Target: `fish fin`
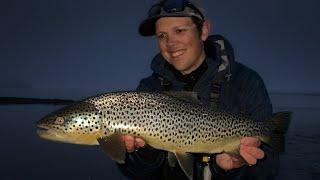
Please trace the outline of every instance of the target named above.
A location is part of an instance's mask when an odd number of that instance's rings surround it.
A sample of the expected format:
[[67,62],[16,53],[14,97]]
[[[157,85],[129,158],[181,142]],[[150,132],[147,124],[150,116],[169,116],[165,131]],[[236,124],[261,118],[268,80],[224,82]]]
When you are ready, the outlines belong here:
[[275,113],[270,121],[268,122],[270,126],[271,130],[270,144],[276,152],[280,152],[278,153],[284,152],[285,148],[285,134],[289,127],[290,122],[291,118],[292,112],[286,111],[285,112],[281,112]]
[[180,100],[181,100],[191,103],[197,104],[201,104],[201,102],[198,98],[197,92],[189,91],[163,91],[162,93],[172,97],[174,97]]
[[181,168],[190,180],[191,179],[193,178],[193,161],[194,159],[192,155],[188,153],[182,152],[176,152],[174,153],[178,161]]
[[105,137],[98,138],[97,140],[99,143],[103,151],[113,160],[117,162],[122,164],[125,163],[126,154],[126,150],[123,142],[121,139],[122,134],[115,132],[113,135]]
[[175,167],[177,162],[177,159],[174,153],[170,152],[168,152],[167,159],[168,159],[168,163],[170,167]]
[[284,134],[285,134],[289,127],[290,122],[292,114],[293,113],[289,111],[285,111],[283,112],[278,112],[274,114],[270,122],[272,124],[273,128],[273,130],[279,133]]
[[224,152],[231,155],[233,156],[240,157],[241,157],[240,153],[239,148],[236,148],[228,152]]

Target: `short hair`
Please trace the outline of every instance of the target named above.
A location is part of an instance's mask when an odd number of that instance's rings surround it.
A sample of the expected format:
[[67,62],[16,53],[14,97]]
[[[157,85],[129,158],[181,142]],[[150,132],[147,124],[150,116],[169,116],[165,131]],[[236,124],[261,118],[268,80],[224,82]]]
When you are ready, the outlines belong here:
[[197,30],[199,34],[200,37],[202,34],[202,29],[204,21],[196,17],[192,16],[191,18],[193,23],[196,25]]

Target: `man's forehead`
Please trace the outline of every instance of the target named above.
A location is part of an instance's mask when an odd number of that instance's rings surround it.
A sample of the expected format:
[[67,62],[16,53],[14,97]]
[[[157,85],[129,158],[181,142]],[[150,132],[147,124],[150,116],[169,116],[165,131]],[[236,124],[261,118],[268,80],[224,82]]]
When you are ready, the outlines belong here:
[[174,27],[188,26],[186,27],[194,25],[192,20],[191,17],[163,17],[158,19],[155,25],[156,27],[156,31],[158,30],[165,29],[176,28]]

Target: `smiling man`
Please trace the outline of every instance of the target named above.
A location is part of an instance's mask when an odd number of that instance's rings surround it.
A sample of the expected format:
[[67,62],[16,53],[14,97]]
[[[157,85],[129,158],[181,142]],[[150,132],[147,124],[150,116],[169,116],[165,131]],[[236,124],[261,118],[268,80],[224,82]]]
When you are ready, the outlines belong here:
[[158,43],[160,50],[160,52],[165,60],[175,68],[175,69],[183,74],[189,74],[200,66],[204,61],[206,56],[204,50],[203,42],[207,39],[208,35],[209,25],[207,20],[202,30],[202,35],[198,31],[196,25],[192,21],[191,17],[168,17],[166,18],[161,18],[155,23],[156,29],[156,35],[158,39]]
[[[160,52],[153,59],[151,65],[153,74],[141,81],[137,89],[141,91],[190,91],[194,92],[203,105],[214,110],[218,110],[236,113],[243,113],[244,111],[258,121],[268,120],[272,113],[272,106],[263,81],[256,72],[238,62],[234,62],[233,50],[229,42],[223,37],[219,35],[209,36],[210,30],[210,24],[199,1],[193,0],[162,0],[151,7],[148,14],[148,18],[140,24],[139,33],[143,36],[156,36]],[[203,167],[209,167],[213,179],[273,179],[276,174],[278,165],[278,155],[269,147],[254,137],[241,138],[239,149],[241,157],[225,153],[208,155],[210,158],[204,162],[203,155],[194,154],[194,179],[203,179]],[[151,148],[144,140],[138,137],[127,135],[122,138],[128,151],[125,165],[119,165],[121,171],[130,178],[137,179],[188,179],[178,166],[170,167],[166,152]]]

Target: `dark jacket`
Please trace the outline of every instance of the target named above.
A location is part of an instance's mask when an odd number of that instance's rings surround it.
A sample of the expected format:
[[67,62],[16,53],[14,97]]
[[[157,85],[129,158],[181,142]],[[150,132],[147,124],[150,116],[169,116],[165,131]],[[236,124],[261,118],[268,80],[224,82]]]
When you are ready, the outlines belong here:
[[[240,63],[234,61],[233,50],[229,42],[221,36],[215,35],[209,37],[205,44],[206,60],[199,70],[190,74],[189,77],[184,77],[167,63],[160,54],[156,55],[152,62],[151,67],[153,71],[152,75],[142,80],[137,89],[139,91],[181,91],[185,90],[197,92],[199,99],[203,105],[212,108],[216,104],[212,102],[217,90],[219,91],[218,102],[217,108],[220,110],[237,113],[244,111],[249,114],[257,121],[263,121],[269,119],[272,113],[272,106],[266,89],[262,79],[256,72],[245,66]],[[187,179],[180,167],[171,168],[167,165],[166,152],[147,147],[127,155],[126,163],[119,166],[120,170],[128,177],[134,179]],[[263,160],[259,160],[256,165],[251,167],[246,166],[226,172],[220,169],[214,162],[209,165],[213,174],[213,178],[217,179],[273,179],[278,170],[278,155],[273,152],[271,148],[264,144],[260,147],[265,151],[266,156]],[[221,57],[227,54],[227,68],[221,72],[219,69],[220,65],[225,63],[225,58]],[[223,39],[225,43],[225,50],[221,51],[221,46],[216,42]],[[231,76],[231,79],[226,78]]]

